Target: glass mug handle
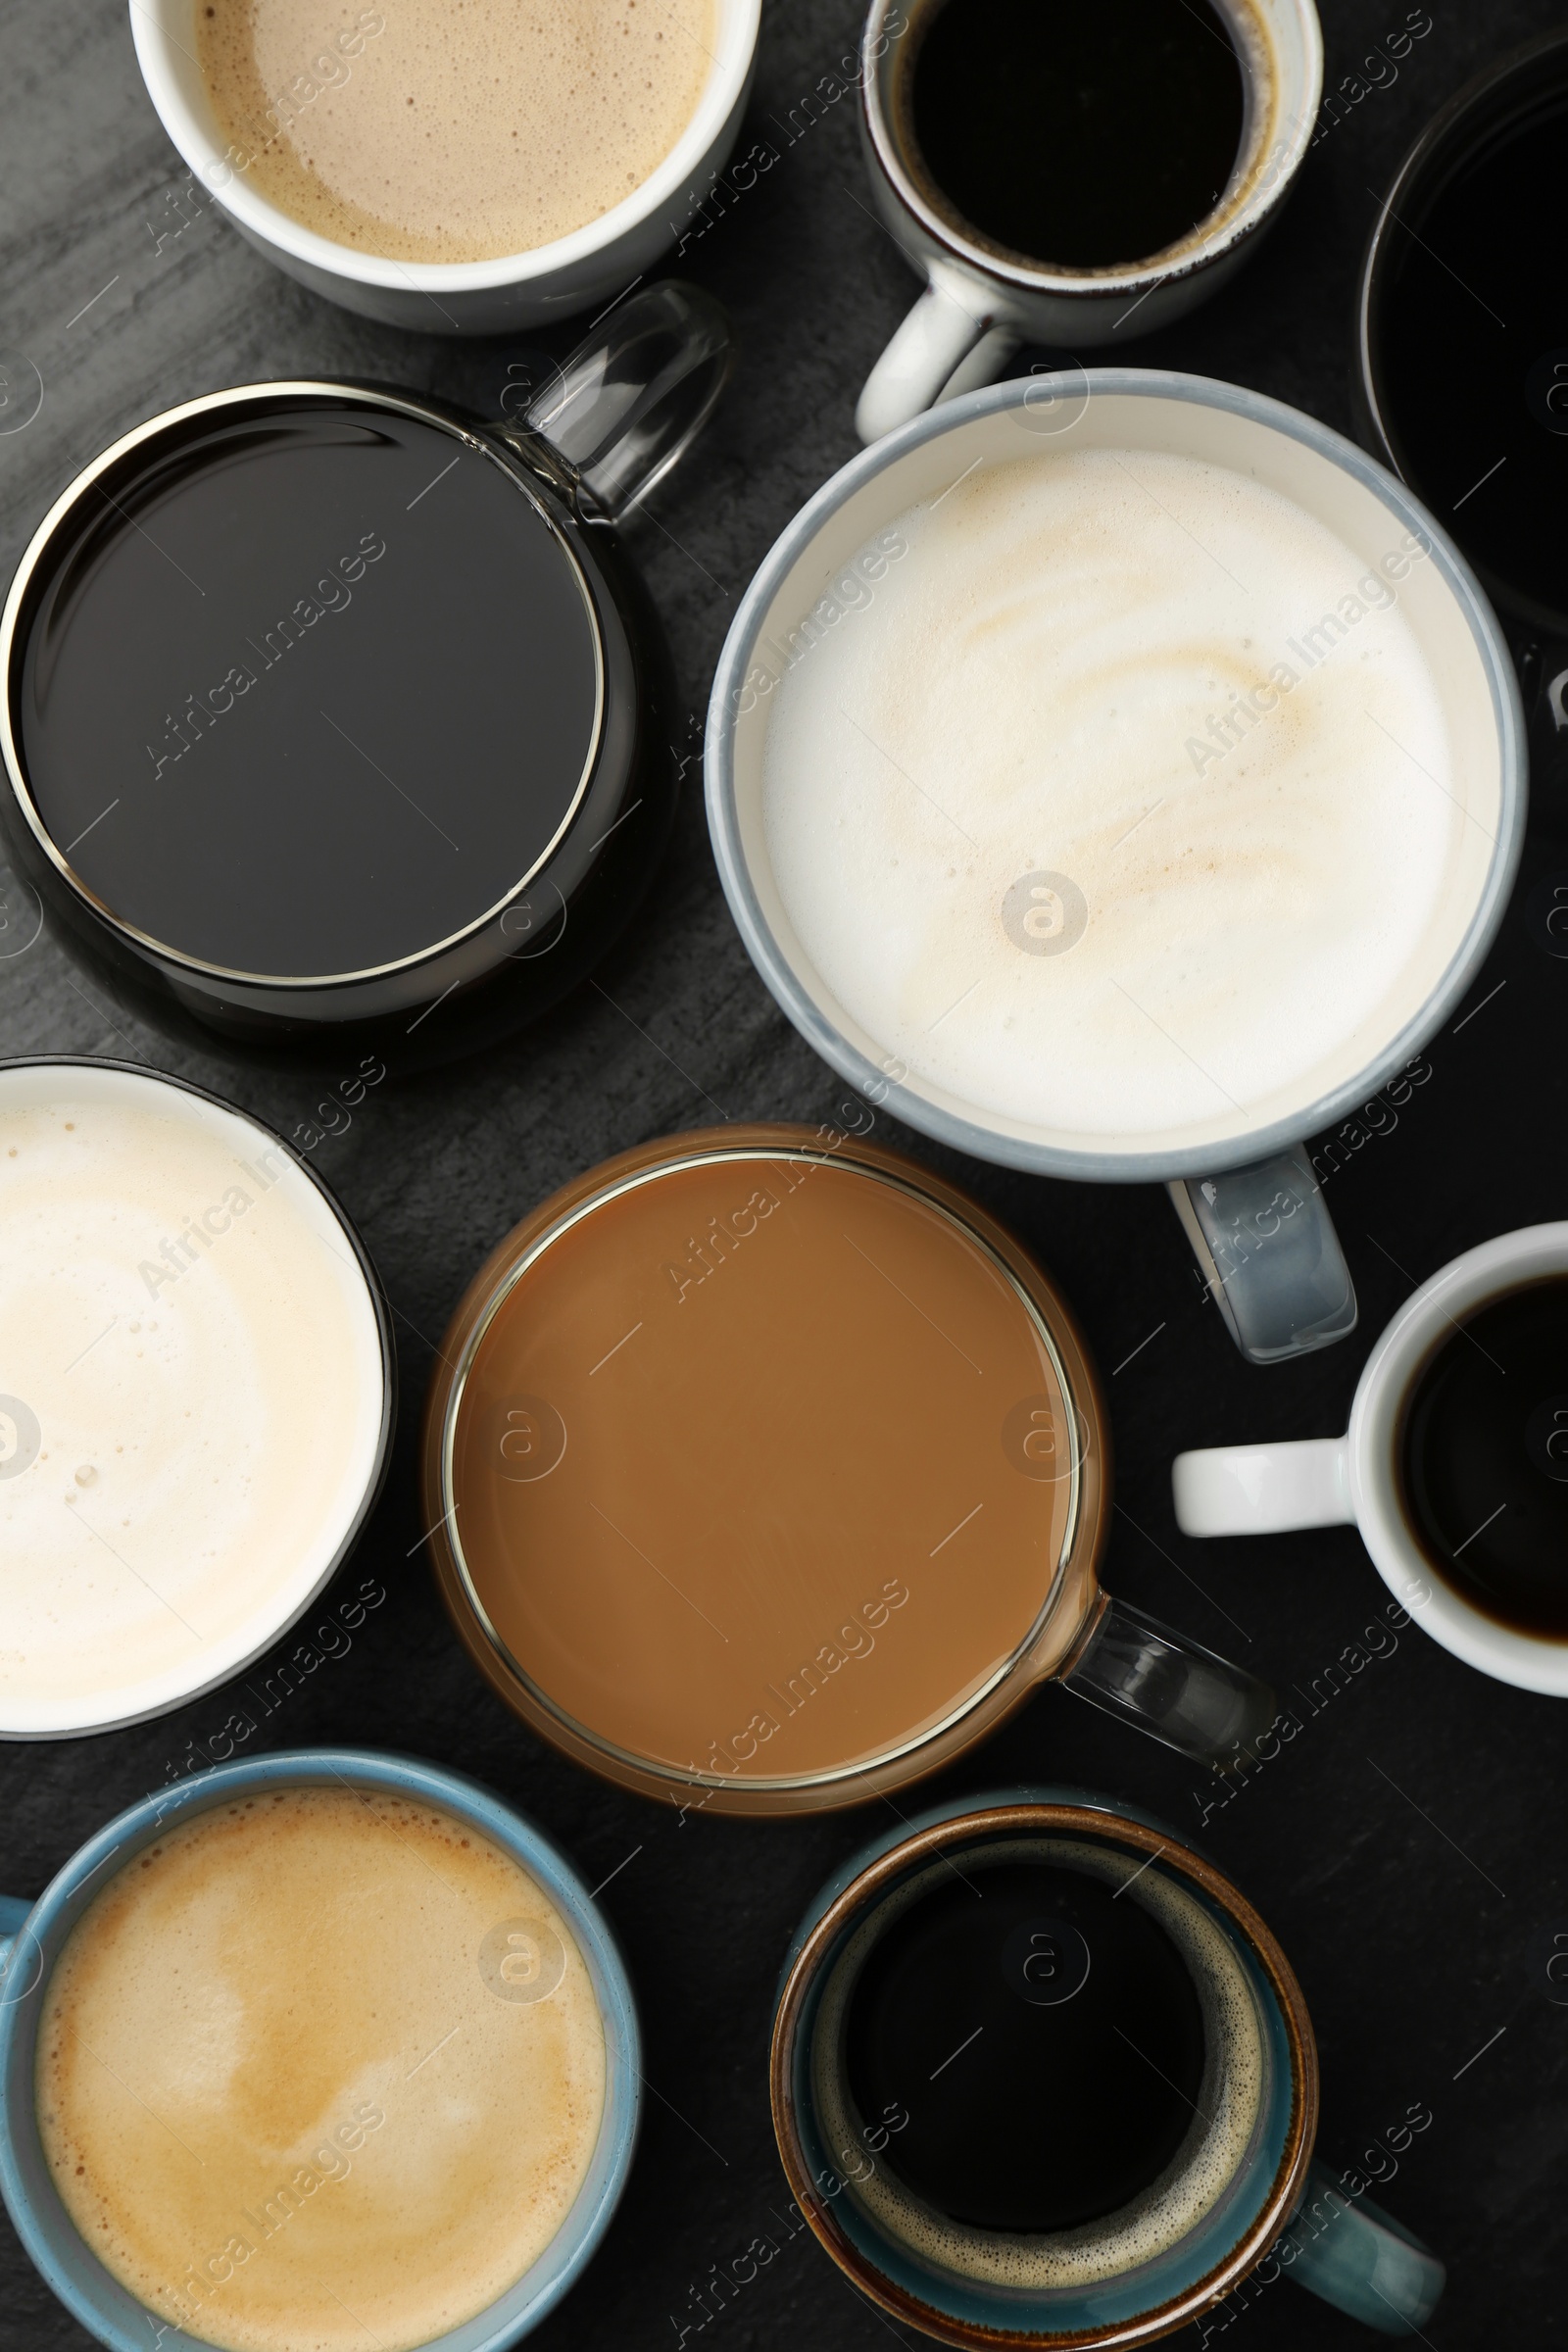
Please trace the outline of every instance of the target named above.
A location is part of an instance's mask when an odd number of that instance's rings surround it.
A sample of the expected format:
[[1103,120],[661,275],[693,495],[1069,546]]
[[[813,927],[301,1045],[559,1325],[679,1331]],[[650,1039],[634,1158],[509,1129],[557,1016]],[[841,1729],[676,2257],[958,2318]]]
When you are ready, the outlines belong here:
[[1102,1593],[1076,1645],[1056,1674],[1065,1688],[1089,1702],[1123,1719],[1191,1759],[1215,1765],[1233,1759],[1238,1749],[1248,1749],[1275,1721],[1278,1711],[1275,1693],[1267,1684],[1186,1637]]
[[715,298],[696,286],[664,279],[615,307],[557,369],[514,426],[495,429],[566,490],[584,520],[614,522],[636,506],[683,455],[714,408],[730,372],[733,349],[726,313]]
[[1303,1147],[1210,1179],[1172,1182],[1167,1189],[1226,1326],[1245,1357],[1259,1364],[1286,1360],[1333,1344],[1354,1330],[1358,1312],[1353,1285],[1316,1176]]
[[1300,2285],[1344,2313],[1390,2336],[1417,2333],[1435,2309],[1446,2283],[1446,2267],[1418,2238],[1367,2199],[1347,2197],[1325,2165],[1314,2158],[1309,2168],[1304,2199],[1268,2259]]

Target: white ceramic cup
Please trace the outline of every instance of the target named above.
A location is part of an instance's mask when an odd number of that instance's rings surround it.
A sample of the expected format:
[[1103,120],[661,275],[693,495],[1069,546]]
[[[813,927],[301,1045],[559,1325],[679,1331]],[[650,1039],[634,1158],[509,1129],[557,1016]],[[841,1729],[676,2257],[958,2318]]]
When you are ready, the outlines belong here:
[[1403,1409],[1433,1350],[1479,1308],[1504,1294],[1544,1278],[1568,1274],[1568,1221],[1524,1228],[1479,1246],[1450,1262],[1416,1291],[1382,1334],[1363,1371],[1345,1437],[1184,1452],[1172,1466],[1177,1524],[1189,1535],[1259,1534],[1354,1523],[1390,1591],[1444,1647],[1481,1671],[1522,1689],[1568,1696],[1568,1645],[1531,1636],[1480,1612],[1446,1582],[1417,1543],[1402,1503],[1397,1465]]
[[1030,341],[1076,352],[1130,340],[1182,317],[1224,283],[1278,214],[1310,143],[1322,88],[1323,39],[1312,0],[1215,0],[1244,61],[1266,48],[1266,67],[1244,66],[1247,92],[1241,145],[1230,180],[1209,217],[1165,253],[1113,268],[1070,269],[1026,263],[962,232],[955,220],[937,208],[900,132],[896,86],[904,46],[932,11],[915,0],[873,0],[862,45],[861,140],[880,216],[926,286],[867,379],[856,415],[860,438],[869,443],[936,404],[996,380],[1019,343]]
[[[24,1112],[71,1102],[132,1112],[204,1135],[220,1146],[248,1189],[205,1208],[170,1188],[169,1214],[178,1241],[150,1230],[142,1242],[139,1213],[122,1215],[117,1246],[106,1250],[101,1222],[91,1256],[40,1271],[62,1338],[75,1328],[84,1299],[97,1298],[100,1274],[124,1307],[97,1337],[121,1327],[115,1346],[132,1346],[146,1279],[135,1252],[147,1249],[157,1301],[167,1266],[179,1282],[274,1185],[319,1250],[319,1281],[341,1298],[357,1383],[348,1436],[308,1541],[259,1560],[254,1580],[236,1585],[225,1622],[216,1632],[189,1625],[190,1651],[153,1663],[119,1660],[119,1680],[103,1675],[73,1691],[36,1687],[25,1672],[9,1672],[0,1699],[0,1740],[63,1739],[122,1729],[177,1708],[246,1672],[319,1599],[363,1533],[385,1481],[396,1416],[396,1363],[389,1314],[371,1261],[351,1221],[314,1169],[260,1121],[186,1080],[122,1062],[72,1055],[0,1062],[0,1108]],[[96,1341],[27,1396],[0,1395],[0,1560],[5,1557],[8,1498],[22,1494],[21,1481],[67,1475],[59,1449],[87,1427],[69,1382]],[[185,1559],[148,1552],[146,1533],[123,1521],[94,1535],[119,1566],[106,1565],[106,1611],[133,1578],[176,1616]],[[192,1452],[182,1474],[192,1485],[211,1476],[212,1462]],[[14,1350],[0,1360],[3,1388],[19,1380]],[[225,1476],[250,1478],[255,1459],[223,1464]],[[250,1372],[242,1361],[234,1367],[237,1394]],[[19,1640],[15,1609],[7,1622],[7,1641]],[[198,1513],[189,1543],[200,1544],[204,1522]],[[44,1471],[53,1445],[57,1470]]]
[[[474,263],[412,264],[353,249],[321,236],[268,200],[235,165],[229,142],[218,122],[196,54],[194,20],[199,0],[130,0],[131,28],[143,78],[171,141],[242,234],[280,269],[324,297],[384,323],[417,331],[486,334],[551,322],[612,299],[651,266],[691,220],[733,147],[751,86],[761,0],[717,0],[713,61],[695,115],[670,154],[631,195],[583,228],[527,252]],[[329,40],[335,22],[323,24],[323,40]]]

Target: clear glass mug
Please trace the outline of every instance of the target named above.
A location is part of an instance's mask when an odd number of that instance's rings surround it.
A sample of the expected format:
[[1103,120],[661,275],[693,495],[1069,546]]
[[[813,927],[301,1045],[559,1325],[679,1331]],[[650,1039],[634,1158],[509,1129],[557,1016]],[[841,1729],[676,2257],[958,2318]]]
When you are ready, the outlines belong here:
[[[538,1734],[589,1768],[648,1795],[731,1814],[800,1814],[865,1801],[932,1772],[976,1744],[1050,1679],[1198,1760],[1224,1761],[1273,1719],[1274,1695],[1250,1674],[1104,1593],[1097,1578],[1110,1516],[1109,1423],[1087,1350],[1062,1294],[1009,1234],[955,1186],[857,1134],[735,1124],[644,1145],[584,1173],[529,1214],[479,1269],[443,1339],[425,1416],[422,1492],[436,1579],[465,1644],[493,1687]],[[715,1202],[747,1201],[707,1254],[725,1258],[720,1279],[672,1298],[666,1260],[704,1228],[709,1185]],[[794,1227],[802,1185],[835,1208],[828,1227]],[[959,1319],[939,1330],[918,1302],[927,1274]],[[974,1376],[981,1327],[993,1335],[989,1382]],[[956,1541],[967,1509],[979,1546]]]

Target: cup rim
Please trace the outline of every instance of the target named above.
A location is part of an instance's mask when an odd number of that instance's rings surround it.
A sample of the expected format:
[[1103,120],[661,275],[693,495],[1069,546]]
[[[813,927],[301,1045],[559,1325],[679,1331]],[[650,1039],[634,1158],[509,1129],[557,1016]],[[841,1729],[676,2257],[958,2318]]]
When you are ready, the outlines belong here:
[[[835,1891],[794,1945],[779,1989],[770,2043],[769,2089],[774,2132],[792,2196],[819,2242],[858,2288],[891,2317],[952,2346],[1083,2347],[1119,2348],[1144,2344],[1189,2324],[1240,2281],[1262,2257],[1295,2207],[1306,2178],[1316,2132],[1319,2084],[1315,2040],[1304,1997],[1284,1951],[1260,1916],[1229,1879],[1180,1837],[1137,1813],[1083,1790],[1060,1795],[1002,1794],[924,1818],[833,1883]],[[1116,1838],[1177,1870],[1222,1910],[1241,1931],[1274,1992],[1291,2053],[1291,2116],[1275,2180],[1261,2209],[1229,2253],[1199,2280],[1146,2315],[1064,2335],[957,2321],[919,2300],[878,2271],[843,2231],[816,2193],[794,2112],[793,2072],[806,2004],[825,1959],[855,1913],[915,1860],[984,1837],[1045,1831]]]
[[[604,630],[580,557],[546,499],[544,478],[531,479],[514,445],[423,394],[351,380],[293,378],[237,385],[208,392],[154,415],[120,436],[74,475],[40,521],[18,562],[0,615],[0,792],[71,895],[94,922],[164,964],[207,978],[257,990],[303,993],[343,988],[416,972],[500,920],[527,892],[562,846],[588,794],[606,738],[609,695]],[[14,708],[18,651],[28,642],[22,618],[36,576],[87,491],[123,460],[193,421],[251,404],[281,408],[301,400],[355,404],[404,415],[461,441],[499,466],[530,506],[564,560],[579,594],[594,653],[596,701],[581,771],[556,829],[530,867],[493,905],[447,936],[377,966],[319,974],[258,973],[210,961],[158,939],[121,915],[85,882],[45,825],[29,785]]]
[[[679,191],[713,146],[752,71],[760,29],[761,0],[723,0],[715,60],[693,115],[671,152],[628,197],[576,231],[522,253],[465,263],[404,263],[343,245],[318,233],[247,185],[220,152],[183,94],[168,54],[177,44],[164,21],[181,0],[130,0],[131,32],[144,84],[168,136],[190,170],[244,230],[317,270],[354,283],[398,292],[463,294],[515,288],[581,267],[645,226]],[[220,187],[212,175],[228,172]]]
[[[1525,80],[1534,69],[1555,67],[1568,96],[1568,29],[1558,28],[1528,40],[1475,74],[1429,120],[1404,154],[1374,221],[1361,265],[1356,301],[1355,359],[1358,393],[1374,447],[1387,467],[1403,481],[1378,358],[1378,316],[1384,304],[1392,225],[1405,225],[1398,217],[1412,190],[1440,163],[1466,149],[1489,101],[1517,76]],[[1556,611],[1516,590],[1507,579],[1488,571],[1488,584],[1499,603],[1529,626],[1561,632],[1568,623],[1568,598]]]
[[[1211,234],[1202,234],[1202,220],[1167,255],[1101,269],[1055,269],[1007,256],[971,238],[930,204],[906,167],[884,103],[883,80],[871,52],[891,14],[905,13],[909,0],[874,0],[861,41],[861,122],[872,156],[889,188],[925,236],[971,271],[1020,295],[1138,297],[1168,281],[1179,281],[1210,267],[1262,230],[1291,191],[1311,142],[1322,88],[1324,62],[1322,33],[1314,0],[1284,0],[1298,24],[1305,69],[1296,99],[1279,74],[1279,108],[1283,128],[1275,142],[1276,166],[1260,153],[1252,163],[1253,181]],[[1252,78],[1240,60],[1250,92]]]
[[1456,1317],[1554,1270],[1568,1278],[1568,1220],[1522,1227],[1476,1246],[1440,1268],[1410,1296],[1383,1331],[1362,1372],[1354,1396],[1347,1442],[1352,1505],[1363,1541],[1389,1591],[1434,1640],[1459,1659],[1495,1680],[1544,1694],[1568,1696],[1568,1638],[1553,1642],[1493,1619],[1458,1592],[1423,1553],[1399,1512],[1396,1449],[1402,1407],[1445,1324],[1457,1329]]
[[242,1675],[314,1608],[355,1548],[378,1501],[389,1474],[397,1404],[397,1358],[387,1299],[374,1263],[354,1222],[325,1179],[278,1134],[250,1110],[211,1089],[143,1063],[89,1055],[42,1054],[0,1058],[0,1086],[10,1072],[22,1070],[107,1070],[140,1085],[162,1087],[196,1099],[252,1127],[269,1148],[283,1151],[292,1168],[309,1180],[348,1244],[372,1310],[381,1369],[381,1401],[377,1434],[364,1490],[333,1552],[310,1590],[254,1648],[173,1696],[126,1714],[46,1730],[0,1730],[0,1740],[47,1740],[84,1738],[119,1731],[166,1715],[220,1689]]
[[[1106,367],[1016,378],[964,394],[922,414],[857,454],[808,499],[775,540],[741,601],[721,651],[710,700],[705,742],[705,797],[711,844],[726,901],[747,951],[773,998],[816,1054],[871,1102],[886,1102],[913,1128],[979,1160],[1054,1177],[1135,1183],[1205,1176],[1266,1158],[1337,1124],[1371,1098],[1425,1046],[1472,985],[1502,920],[1523,849],[1527,787],[1524,717],[1508,644],[1473,571],[1442,525],[1393,472],[1334,429],[1275,399],[1226,382],[1179,371]],[[822,1013],[775,937],[754,882],[743,842],[736,789],[734,745],[741,696],[771,603],[793,567],[844,505],[907,454],[979,418],[1039,405],[1043,392],[1088,402],[1102,394],[1206,407],[1271,429],[1347,473],[1387,507],[1397,525],[1419,532],[1469,628],[1489,688],[1498,749],[1500,799],[1496,843],[1477,904],[1446,972],[1420,1008],[1361,1072],[1298,1110],[1215,1145],[1199,1143],[1168,1150],[1093,1151],[1013,1135],[925,1099],[859,1051]]]
[[[324,1747],[285,1750],[227,1763],[136,1800],[84,1841],[54,1876],[16,1934],[32,1936],[41,1953],[63,1911],[105,1864],[136,1850],[133,1846],[220,1804],[236,1788],[272,1784],[312,1786],[333,1781],[413,1794],[470,1821],[540,1881],[570,1922],[594,1984],[612,2067],[599,2133],[584,2180],[560,2227],[534,2263],[488,2310],[492,2313],[548,2263],[550,2271],[533,2296],[464,2352],[503,2352],[540,2323],[575,2283],[608,2230],[628,2179],[641,2117],[641,2036],[630,1978],[610,1926],[574,1867],[540,1828],[484,1785],[454,1769],[392,1751]],[[16,2121],[0,2096],[0,2193],[27,2254],[53,2293],[84,2327],[119,2352],[146,2352],[141,2334],[110,2333],[75,2272],[62,2269],[36,2216],[15,2153]],[[5,2083],[27,2006],[41,1992],[47,1972],[11,1999],[0,1984],[0,2087]],[[148,2308],[106,2270],[65,2215],[88,2262],[145,2313]],[[421,2352],[443,2352],[456,2330],[421,2346]],[[203,2352],[204,2338],[186,2334],[193,2352]],[[550,2262],[571,2233],[566,2252]],[[465,2328],[490,2316],[482,2310]]]

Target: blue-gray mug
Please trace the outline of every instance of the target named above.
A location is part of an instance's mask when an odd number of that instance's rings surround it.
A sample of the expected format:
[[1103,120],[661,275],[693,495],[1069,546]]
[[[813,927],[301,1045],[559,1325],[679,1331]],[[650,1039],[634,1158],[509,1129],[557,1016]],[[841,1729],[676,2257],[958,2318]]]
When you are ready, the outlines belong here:
[[[1322,1196],[1325,1179],[1373,1134],[1389,1130],[1431,1071],[1421,1053],[1475,983],[1501,924],[1522,850],[1527,802],[1524,723],[1508,645],[1478,582],[1448,534],[1395,476],[1329,426],[1250,389],[1168,370],[1080,367],[960,393],[893,431],[852,460],[801,509],[762,563],[733,619],[711,690],[705,753],[706,801],[716,864],[734,921],[764,983],[810,1047],[866,1099],[951,1150],[1039,1175],[1098,1182],[1165,1183],[1222,1320],[1250,1361],[1277,1362],[1344,1339],[1357,1320],[1353,1284]],[[923,1029],[843,1002],[804,943],[777,874],[763,789],[773,722],[795,673],[827,639],[846,644],[878,599],[899,593],[907,516],[929,512],[979,467],[1107,453],[1169,460],[1245,476],[1332,531],[1360,589],[1321,622],[1321,646],[1331,648],[1369,608],[1397,608],[1423,657],[1461,779],[1447,798],[1469,821],[1456,827],[1443,926],[1428,925],[1399,990],[1390,988],[1340,1052],[1250,1107],[1224,1092],[1223,1107],[1146,1133],[1108,1120],[1087,1130],[956,1092],[928,1046],[948,1012]],[[1096,918],[1074,880],[1043,872],[1021,876],[993,912],[1015,946],[1038,914],[1033,939],[1072,947]],[[1026,915],[1011,904],[1026,883],[1039,907]],[[931,799],[920,779],[907,775],[912,808]],[[1337,1129],[1310,1156],[1306,1143]]]
[[[1206,2343],[1237,2308],[1284,2275],[1386,2335],[1418,2333],[1442,2294],[1445,2267],[1417,2238],[1367,2201],[1361,2175],[1335,2175],[1314,2159],[1319,2079],[1312,2030],[1301,1990],[1278,1942],[1239,1889],[1174,1832],[1136,1809],[1085,1791],[1050,1788],[956,1799],[879,1836],[824,1885],[796,1934],[784,1969],[773,2030],[771,2090],[775,2132],[792,2193],[808,2224],[854,2284],[894,2319],[954,2346],[1134,2347],[1199,2322]],[[1122,2251],[1107,2255],[1081,2227],[1032,2236],[954,2227],[899,2180],[898,2139],[924,2088],[866,2123],[856,2106],[844,2045],[855,1984],[901,1891],[959,1880],[975,1894],[986,1868],[1026,1848],[1112,1886],[1173,1932],[1196,1978],[1208,1970],[1222,1986],[1217,2002],[1204,1995],[1205,2085],[1181,2148],[1154,2184],[1129,2207],[1092,2224]],[[1051,2000],[1071,2000],[1093,1973],[1092,1942],[1074,1958],[1064,1939],[1022,1971],[1064,1974]],[[1002,1928],[997,1955],[1005,1978],[1016,1934]],[[956,2041],[968,2018],[953,2015]]]
[[78,2232],[53,2183],[37,2127],[34,2085],[36,2038],[52,1970],[72,1930],[91,1901],[144,1847],[241,1791],[325,1786],[393,1793],[440,1808],[475,1830],[533,1876],[570,1927],[597,1997],[606,2042],[606,2087],[600,2132],[582,2184],[557,2233],[531,2268],[485,2310],[421,2347],[421,2352],[504,2352],[538,2325],[574,2283],[605,2234],[630,2171],[640,2109],[640,2037],[630,1982],[607,1924],[574,1870],[539,1831],[475,1781],[429,1763],[368,1750],[308,1748],[232,1763],[145,1797],[103,1828],[76,1852],[34,1903],[0,1896],[0,2190],[22,2243],[51,2289],[81,2325],[115,2352],[152,2352],[168,2338],[204,2352],[204,2339],[150,2310],[104,2266]]

